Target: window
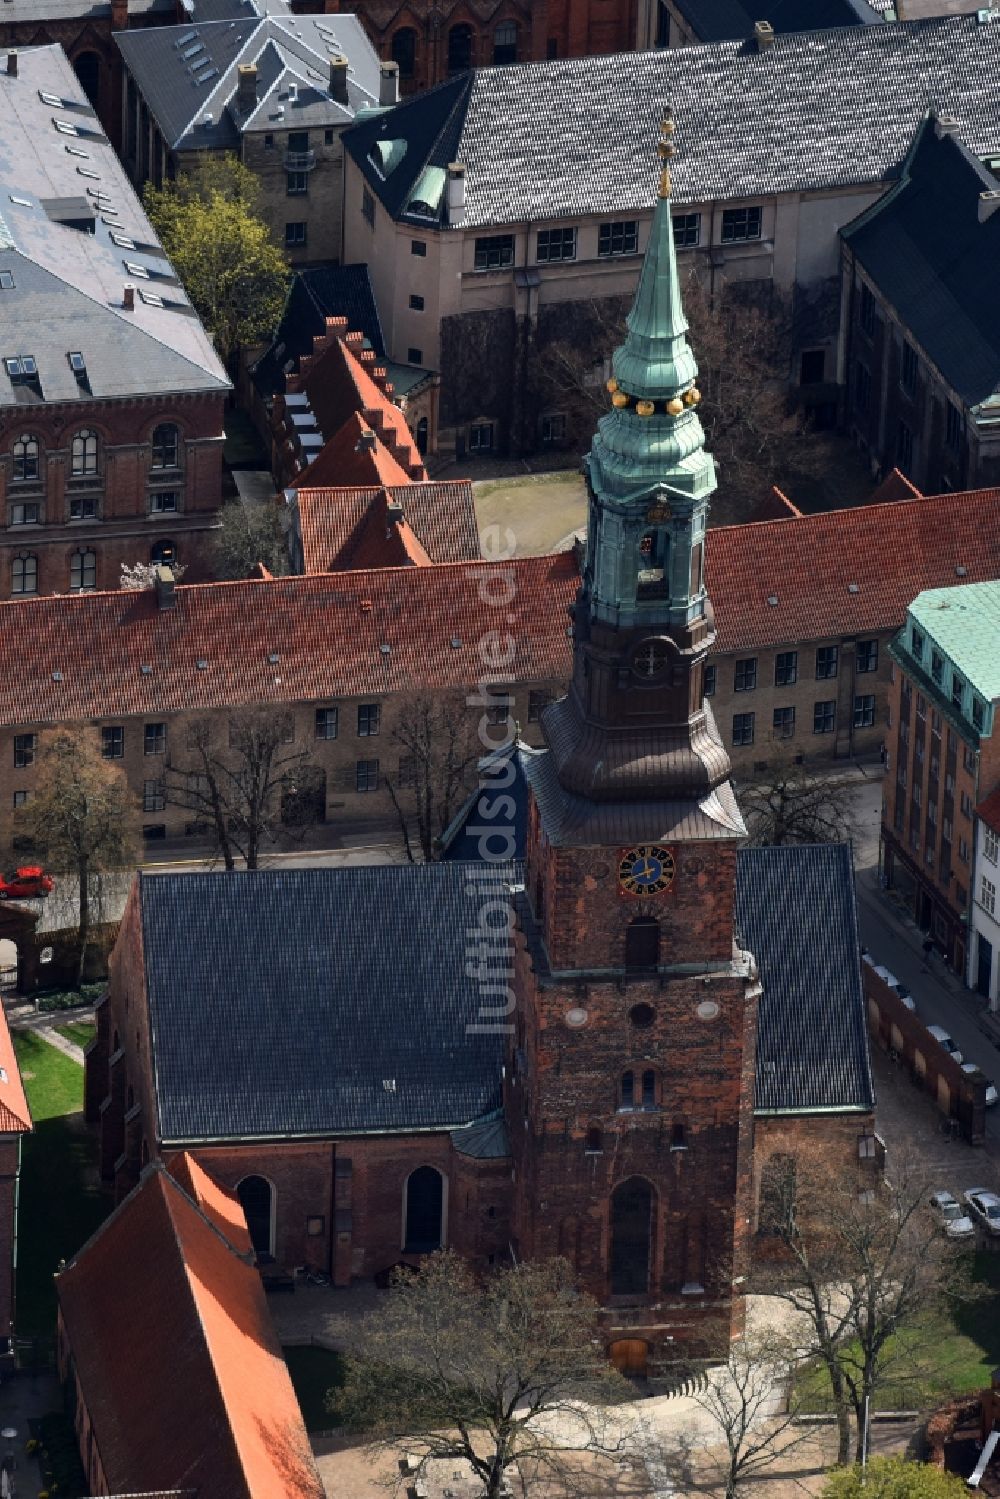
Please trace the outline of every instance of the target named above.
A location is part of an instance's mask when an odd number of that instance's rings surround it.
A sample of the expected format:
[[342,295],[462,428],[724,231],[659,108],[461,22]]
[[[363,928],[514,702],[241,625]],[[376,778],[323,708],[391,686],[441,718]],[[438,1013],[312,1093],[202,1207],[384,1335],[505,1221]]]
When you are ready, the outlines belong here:
[[364,187],[362,197],[362,214],[365,221],[374,230],[375,220],[375,201],[374,197],[367,187]]
[[732,739],[733,745],[738,747],[752,745],[754,741],[754,713],[743,713],[733,715]]
[[773,736],[777,739],[787,739],[794,736],[795,722],[795,707],[783,707],[774,709],[773,716]]
[[962,432],[962,413],[954,404],[949,401],[946,407],[945,440],[947,447],[953,452],[959,450]]
[[800,367],[800,385],[806,385],[822,383],[825,376],[825,350],[816,350],[804,351],[801,356]]
[[956,884],[955,890],[956,902],[959,908],[964,908],[967,901],[967,895],[966,888],[960,884]]
[[750,656],[744,661],[736,661],[736,678],[734,684],[736,692],[752,692],[757,685],[757,656]]
[[176,546],[171,539],[163,539],[153,544],[150,550],[150,560],[154,565],[172,566],[178,559]]
[[575,226],[539,231],[537,235],[536,248],[536,258],[539,263],[550,263],[564,261],[574,261],[576,257],[576,249],[577,231]]
[[670,1150],[685,1150],[687,1147],[685,1125],[679,1121],[675,1121],[672,1126]]
[[305,221],[294,221],[285,223],[284,241],[287,248],[304,247],[307,241],[307,225]]
[[26,790],[14,790],[12,798],[12,806],[16,809],[27,804],[29,799],[29,792]]
[[637,250],[638,228],[636,221],[602,223],[599,228],[598,257],[607,257],[636,254]]
[[92,429],[84,429],[73,438],[71,448],[71,477],[94,476],[98,471],[98,436]]
[[911,430],[905,422],[898,422],[896,450],[898,463],[904,473],[908,473],[912,467],[913,453],[913,435]]
[[859,319],[862,329],[870,338],[874,337],[878,319],[875,298],[869,286],[862,283],[859,307]]
[[924,637],[921,631],[915,625],[911,627],[911,652],[916,660],[922,661],[924,646]]
[[324,740],[332,740],[337,738],[338,730],[338,708],[334,706],[316,708],[315,715],[315,737]]
[[856,410],[861,413],[867,412],[870,406],[871,394],[871,373],[867,366],[858,360],[854,365],[853,403]]
[[29,434],[21,434],[14,442],[12,450],[12,479],[16,482],[26,482],[39,478],[39,451],[37,438]]
[[359,704],[357,712],[358,713],[357,732],[359,737],[368,737],[378,735],[380,730],[380,704],[375,703],[371,704]]
[[448,34],[447,68],[449,75],[468,70],[472,65],[472,55],[473,35],[471,26],[464,24],[452,26]]
[[797,651],[777,653],[775,661],[774,684],[778,686],[784,686],[793,685],[797,680]]
[[968,746],[963,746],[963,767],[966,772],[973,775],[975,771],[975,752]]
[[858,674],[864,674],[876,671],[878,666],[878,640],[861,640],[856,643],[856,670]]
[[962,836],[959,840],[958,848],[959,858],[962,863],[969,863],[969,848],[967,840]]
[[1000,838],[994,830],[988,827],[984,827],[984,837],[983,850],[985,859],[992,864],[997,865],[1000,858]]
[[937,651],[932,649],[931,654],[931,673],[932,679],[936,684],[941,685],[943,681],[943,659]]
[[983,875],[981,879],[980,896],[980,903],[989,914],[994,915],[996,911],[996,884]]
[[149,495],[149,509],[151,514],[175,513],[178,509],[178,491],[155,491]]
[[832,733],[835,727],[835,715],[836,705],[835,700],[827,700],[814,703],[814,723],[813,732],[817,734]]
[[715,664],[705,665],[704,672],[704,696],[707,698],[715,695],[717,682],[717,668]]
[[412,365],[418,366],[422,365],[422,349],[411,346],[408,350],[408,358],[407,362]]
[[410,251],[412,256],[416,256],[421,258],[425,258],[427,254],[427,246],[425,242],[417,240],[411,240]]
[[425,299],[422,295],[416,294],[410,294],[409,299],[409,306],[411,310],[424,311],[425,307]]
[[296,170],[286,172],[286,195],[291,196],[308,194],[309,172]]
[[469,436],[469,451],[490,451],[493,447],[493,440],[494,428],[492,423],[482,423],[471,426]]
[[92,519],[97,515],[97,500],[92,496],[71,496],[69,503],[69,520]]
[[10,269],[4,269],[0,271],[0,290],[10,290],[15,289],[15,283],[13,273]]
[[971,710],[971,716],[973,724],[976,730],[982,732],[984,725],[985,712],[983,702],[974,696],[972,699]]
[[512,266],[514,258],[514,236],[509,234],[478,238],[475,242],[474,267],[475,271],[488,271]]
[[96,588],[96,553],[91,548],[81,548],[72,554],[70,566],[70,591],[84,591]]
[[143,812],[150,812],[163,810],[165,806],[165,783],[160,779],[144,780],[143,799]]
[[951,700],[954,706],[961,712],[963,708],[965,683],[958,673],[952,673]]
[[10,526],[37,524],[40,519],[40,504],[36,502],[15,503],[10,506]]
[[679,248],[696,247],[700,242],[700,223],[701,215],[697,213],[675,214],[672,219],[672,223],[675,245]]
[[904,339],[902,352],[899,363],[899,382],[908,396],[912,396],[917,387],[917,350]]
[[33,733],[14,735],[13,747],[14,759],[14,768],[28,768],[34,763],[37,749],[37,736]]
[[144,725],[144,756],[163,756],[166,751],[166,727],[164,723],[148,723]]
[[644,1110],[652,1110],[656,1108],[656,1076],[654,1070],[648,1069],[642,1073],[642,1084],[641,1105]]
[[157,470],[178,468],[179,464],[179,429],[175,424],[167,423],[156,426],[152,435],[151,467]]
[[38,562],[36,554],[22,553],[14,558],[12,566],[12,595],[28,595],[37,593],[38,579]]
[[634,1109],[635,1105],[635,1079],[632,1071],[627,1071],[621,1077],[619,1111],[627,1111]]
[[722,217],[722,243],[728,243],[760,239],[762,230],[762,210],[759,205],[724,210]]
[[585,1153],[592,1154],[600,1153],[602,1150],[602,1133],[599,1127],[592,1127],[587,1130],[585,1149]]
[[963,791],[960,798],[960,808],[962,813],[966,818],[970,818],[972,810],[971,801],[967,792]]
[[416,42],[416,33],[414,29],[409,27],[402,27],[394,33],[391,40],[391,56],[398,66],[400,79],[410,79],[414,76],[415,68]]
[[509,705],[506,701],[495,702],[485,710],[485,721],[488,726],[501,726],[508,723],[510,715]]
[[119,725],[101,727],[101,743],[102,755],[107,759],[122,759],[124,755],[124,726]]
[[564,413],[552,413],[542,416],[540,424],[540,436],[543,444],[550,445],[564,441],[566,434],[566,418]]
[[498,25],[494,33],[493,60],[494,65],[507,65],[515,63],[517,59],[517,52],[518,30],[516,23],[512,21],[507,21]]
[[551,694],[545,690],[533,689],[529,691],[527,722],[540,722],[542,712],[552,699]]
[[659,922],[654,917],[637,917],[631,921],[626,929],[624,958],[626,971],[630,973],[650,972],[655,970],[659,962],[660,944],[660,931]]
[[356,761],[356,790],[360,793],[374,792],[378,789],[379,763],[378,759],[365,759]]
[[838,667],[838,646],[826,646],[817,648],[816,655],[816,664],[815,675],[817,680],[831,679],[837,677]]
[[875,695],[857,695],[854,700],[854,713],[853,724],[855,728],[873,727],[875,720]]

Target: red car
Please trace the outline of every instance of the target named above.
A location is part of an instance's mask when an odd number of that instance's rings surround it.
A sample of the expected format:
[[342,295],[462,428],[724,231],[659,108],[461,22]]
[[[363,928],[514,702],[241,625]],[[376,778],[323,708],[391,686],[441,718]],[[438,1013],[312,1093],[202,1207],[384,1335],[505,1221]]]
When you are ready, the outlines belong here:
[[37,898],[46,896],[54,889],[54,880],[38,866],[19,867],[7,876],[0,876],[0,900]]

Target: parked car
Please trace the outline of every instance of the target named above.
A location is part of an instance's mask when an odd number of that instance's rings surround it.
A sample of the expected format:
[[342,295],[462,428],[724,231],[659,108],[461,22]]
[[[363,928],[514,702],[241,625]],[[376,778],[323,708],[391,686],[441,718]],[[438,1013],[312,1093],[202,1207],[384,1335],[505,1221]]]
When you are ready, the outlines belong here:
[[976,1188],[967,1190],[963,1195],[965,1202],[973,1215],[991,1235],[1000,1235],[1000,1196],[986,1189]]
[[54,887],[54,880],[38,866],[24,866],[16,869],[5,876],[0,876],[0,899],[22,899],[44,897],[51,893]]
[[962,1055],[956,1044],[948,1032],[941,1026],[932,1024],[927,1027],[928,1034],[934,1038],[942,1048],[950,1054],[955,1062],[961,1064],[963,1060]]
[[[988,1108],[994,1106],[998,1101],[998,1091],[996,1085],[991,1079],[987,1078],[986,1083],[985,1104]],[[962,1063],[962,1070],[966,1073],[974,1073],[981,1070],[973,1063]]]
[[894,990],[906,1008],[912,1012],[916,1012],[917,1006],[909,991],[896,977],[893,973],[884,966],[873,963],[869,955],[863,955],[866,961],[870,963],[874,971],[890,989]]
[[950,1238],[966,1238],[974,1235],[975,1227],[970,1217],[965,1213],[957,1200],[950,1192],[942,1190],[931,1194],[930,1205],[938,1219],[946,1235]]

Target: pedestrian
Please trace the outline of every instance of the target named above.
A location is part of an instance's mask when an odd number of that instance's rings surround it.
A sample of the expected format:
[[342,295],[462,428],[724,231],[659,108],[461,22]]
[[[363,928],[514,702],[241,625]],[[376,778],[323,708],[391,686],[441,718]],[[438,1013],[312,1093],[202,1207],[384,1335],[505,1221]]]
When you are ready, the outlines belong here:
[[887,760],[887,750],[885,742],[881,741],[879,747],[879,751],[880,761],[883,767],[885,767]]

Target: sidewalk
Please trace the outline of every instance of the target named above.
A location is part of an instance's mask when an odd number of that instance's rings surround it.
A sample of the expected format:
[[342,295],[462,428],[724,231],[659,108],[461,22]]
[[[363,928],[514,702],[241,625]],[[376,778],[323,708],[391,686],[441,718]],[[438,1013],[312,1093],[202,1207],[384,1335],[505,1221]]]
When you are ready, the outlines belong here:
[[80,1065],[84,1065],[84,1051],[80,1046],[58,1033],[56,1026],[72,1022],[94,1022],[95,1017],[93,1008],[87,1006],[67,1011],[36,1013],[33,1002],[16,996],[13,1003],[3,1005],[10,1030],[32,1031],[49,1044]]

